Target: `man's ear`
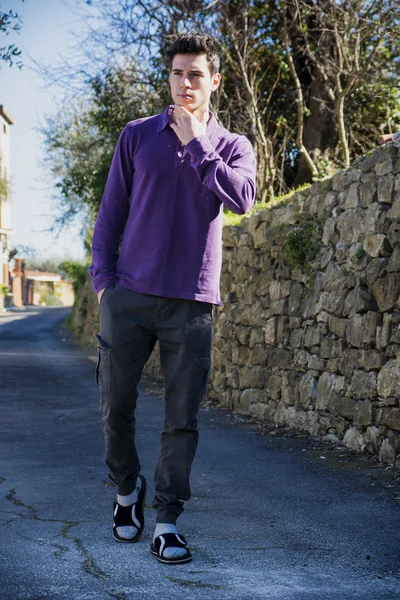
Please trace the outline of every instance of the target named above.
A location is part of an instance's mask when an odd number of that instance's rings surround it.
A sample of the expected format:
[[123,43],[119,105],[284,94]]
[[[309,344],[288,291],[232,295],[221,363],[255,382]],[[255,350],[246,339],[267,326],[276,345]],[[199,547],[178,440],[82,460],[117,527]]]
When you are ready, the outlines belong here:
[[220,73],[216,73],[213,77],[212,87],[212,91],[215,91],[219,86],[221,80],[221,76]]

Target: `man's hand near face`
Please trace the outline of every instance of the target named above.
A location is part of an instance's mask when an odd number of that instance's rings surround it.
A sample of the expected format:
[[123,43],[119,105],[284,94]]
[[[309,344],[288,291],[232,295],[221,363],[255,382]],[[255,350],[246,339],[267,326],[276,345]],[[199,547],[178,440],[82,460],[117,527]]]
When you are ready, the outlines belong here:
[[172,117],[171,127],[178,137],[183,145],[187,144],[195,138],[201,135],[206,135],[206,126],[208,118],[208,111],[206,110],[201,111],[200,116],[200,120],[184,107],[180,105],[175,105]]

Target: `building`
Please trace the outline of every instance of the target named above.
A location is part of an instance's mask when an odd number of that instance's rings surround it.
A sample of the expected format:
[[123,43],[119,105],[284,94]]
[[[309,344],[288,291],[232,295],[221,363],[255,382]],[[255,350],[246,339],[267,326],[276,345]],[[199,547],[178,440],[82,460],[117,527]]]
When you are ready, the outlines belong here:
[[10,135],[11,127],[15,122],[3,105],[0,105],[0,304],[4,297],[4,286],[10,287],[9,264],[9,253],[11,249],[11,237],[12,233],[11,218],[10,178],[11,168],[10,143]]

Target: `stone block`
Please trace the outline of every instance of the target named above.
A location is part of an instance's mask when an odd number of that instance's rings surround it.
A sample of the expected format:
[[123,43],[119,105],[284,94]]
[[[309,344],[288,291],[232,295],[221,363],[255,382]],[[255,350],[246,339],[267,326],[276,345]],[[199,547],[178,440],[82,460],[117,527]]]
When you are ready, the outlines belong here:
[[360,202],[359,193],[359,187],[360,187],[358,183],[352,183],[346,191],[344,195],[344,206],[345,210],[356,208],[358,207]]
[[369,426],[364,434],[364,441],[366,448],[370,453],[374,454],[378,454],[380,446],[383,440],[383,436],[378,427],[374,426]]
[[365,237],[363,244],[363,250],[370,256],[375,258],[379,256],[379,257],[390,256],[392,253],[392,248],[388,239],[385,235],[381,234],[370,234]]
[[390,219],[396,220],[400,219],[400,195],[397,195],[394,200],[393,204],[390,210],[388,211],[387,216]]
[[252,389],[249,389],[245,390],[241,393],[240,398],[239,404],[236,409],[237,412],[244,414],[249,414],[251,409],[252,399],[253,395],[253,391]]
[[365,371],[356,369],[353,374],[351,381],[350,392],[353,394],[354,398],[363,399],[372,399],[376,397],[377,391],[377,374],[373,371]]
[[306,319],[315,316],[317,311],[316,307],[320,296],[321,290],[323,289],[325,278],[325,274],[321,272],[318,272],[311,285],[306,299],[303,306],[303,317]]
[[321,258],[321,269],[326,269],[328,265],[332,260],[334,253],[333,248],[329,248],[324,252],[322,253]]
[[393,203],[394,189],[394,180],[391,176],[387,176],[382,178],[378,181],[377,199],[379,203],[384,203],[391,204]]
[[398,397],[400,388],[400,365],[398,359],[391,359],[382,367],[378,375],[377,382],[377,392],[379,396],[383,398],[394,397]]
[[313,354],[309,356],[308,361],[307,367],[310,369],[317,371],[321,371],[325,370],[326,366],[326,361],[322,358],[314,354]]
[[236,247],[237,243],[238,235],[238,230],[239,229],[234,226],[224,226],[223,229],[222,233],[223,245],[228,248],[231,248]]
[[371,349],[369,350],[363,350],[361,354],[360,365],[363,369],[367,371],[376,370],[380,370],[384,362],[384,356],[381,352],[377,352],[376,350]]
[[314,373],[308,372],[304,375],[303,375],[299,383],[299,388],[298,405],[301,407],[306,409],[310,407],[315,405],[316,398],[317,394],[317,388],[318,380]]
[[377,183],[375,177],[371,176],[373,177],[367,181],[361,183],[359,191],[360,199],[360,203],[361,207],[366,208],[371,204],[377,201]]
[[251,215],[250,216],[248,220],[247,229],[251,236],[254,238],[254,234],[261,221],[260,217],[260,213],[255,213]]
[[251,330],[249,344],[250,348],[251,348],[258,344],[262,344],[264,341],[264,332],[262,328],[252,328]]
[[330,406],[333,400],[338,394],[337,385],[341,385],[340,378],[336,375],[332,373],[324,372],[319,379],[317,386],[316,405],[317,410],[330,410]]
[[340,338],[346,338],[346,331],[349,324],[349,319],[340,318],[330,315],[328,323],[329,330],[334,334]]
[[345,301],[343,312],[345,316],[350,316],[371,311],[376,311],[378,307],[377,301],[373,295],[364,287],[357,286],[347,294]]
[[361,355],[361,350],[349,349],[344,350],[342,358],[340,364],[340,372],[346,376],[348,380],[351,380],[354,370],[359,367],[360,363]]
[[337,219],[333,218],[327,218],[323,226],[322,239],[322,243],[326,246],[333,246],[337,243],[339,235],[336,226]]
[[343,440],[343,444],[347,447],[353,450],[360,452],[364,451],[365,445],[363,435],[359,431],[357,427],[353,426],[347,429],[344,435]]
[[301,374],[297,373],[293,371],[289,371],[282,375],[281,386],[281,398],[285,404],[293,406],[298,403],[299,395],[299,386],[301,378]]
[[395,430],[390,429],[385,431],[390,442],[395,451],[396,455],[400,453],[400,432]]
[[340,365],[341,359],[339,358],[332,358],[327,360],[327,364],[326,368],[328,372],[335,373],[339,373],[340,371]]
[[249,361],[251,365],[265,365],[267,359],[265,346],[257,345],[251,349]]
[[247,367],[241,367],[239,370],[239,382],[240,388],[244,389],[252,387],[251,385],[252,373],[252,369],[246,366]]
[[272,301],[270,305],[270,310],[273,315],[287,315],[288,313],[288,298],[283,298],[283,299]]
[[253,232],[252,235],[255,248],[260,248],[266,244],[268,240],[268,236],[270,235],[270,230],[268,224],[263,220]]
[[383,316],[383,322],[382,326],[379,330],[379,335],[377,335],[377,346],[379,350],[385,349],[389,345],[391,340],[393,327],[392,325],[393,315],[389,313],[385,313]]
[[340,214],[337,220],[337,228],[339,232],[341,242],[354,243],[360,241],[365,234],[367,229],[366,218],[366,211],[359,207],[357,208],[347,210]]
[[300,329],[295,329],[297,330],[292,331],[290,335],[289,343],[290,347],[294,348],[298,348],[302,347],[303,343],[304,334],[304,330]]
[[325,336],[324,336],[321,341],[320,352],[320,356],[325,359],[328,359],[335,356],[335,339],[331,337]]
[[290,332],[289,331],[289,317],[282,316],[278,318],[278,321],[276,335],[277,342],[285,344],[286,346],[288,341]]
[[306,348],[310,348],[314,346],[318,346],[320,344],[321,338],[321,331],[319,327],[317,326],[310,326],[306,328],[304,338],[304,345]]
[[226,387],[227,379],[226,374],[219,370],[215,370],[214,368],[212,379],[212,387],[216,392],[224,391]]
[[289,317],[289,325],[290,329],[298,329],[301,327],[302,321],[301,317]]
[[281,398],[282,379],[280,376],[276,375],[272,375],[269,377],[267,390],[268,396],[275,400]]
[[296,349],[294,350],[293,361],[294,367],[297,369],[303,369],[307,368],[309,353],[303,349]]
[[377,312],[369,311],[363,317],[363,338],[362,340],[364,348],[365,347],[375,346],[377,328],[379,327],[382,322],[382,314]]
[[299,313],[301,305],[303,300],[304,286],[296,281],[292,286],[289,299],[288,310],[288,315],[295,315]]
[[271,317],[273,318],[267,320],[266,326],[264,328],[264,335],[265,343],[269,345],[274,345],[276,342],[277,335],[278,319],[277,317]]
[[394,465],[395,461],[395,453],[394,449],[390,443],[389,439],[385,438],[382,443],[379,452],[379,461],[386,464],[393,465]]
[[387,268],[389,260],[385,257],[386,258],[377,258],[370,260],[367,264],[364,274],[369,290],[375,282],[382,277],[386,276],[387,272]]
[[270,348],[268,351],[268,366],[272,368],[275,367],[282,369],[288,370],[292,368],[293,362],[293,352],[287,349],[277,348]]
[[272,302],[280,299],[288,297],[291,293],[291,288],[292,284],[290,280],[282,281],[275,280],[270,283],[269,291]]
[[244,365],[244,366],[248,365],[250,357],[250,353],[251,353],[250,349],[246,346],[235,344],[232,348],[232,363],[236,365]]
[[[395,272],[400,273],[400,246],[396,246],[393,250],[393,252],[390,258],[387,268],[388,272]],[[400,235],[399,238],[400,240]]]
[[330,404],[328,408],[335,416],[339,416],[343,417],[352,421],[354,420],[357,408],[357,403],[354,399],[336,394],[332,398]]
[[244,345],[248,345],[250,340],[251,331],[251,327],[236,326],[234,332],[235,330],[235,336],[238,341],[242,344]]
[[388,311],[396,308],[397,302],[400,295],[400,277],[395,273],[390,273],[385,277],[377,280],[372,286],[372,292],[378,302],[379,310],[382,312]]
[[357,348],[361,348],[363,344],[363,329],[364,319],[362,315],[355,315],[349,320],[349,324],[346,331],[346,339],[349,345]]
[[390,174],[393,168],[394,164],[393,158],[389,158],[385,160],[385,161],[377,163],[375,166],[375,174],[380,177],[386,176],[386,175]]
[[346,298],[348,294],[347,290],[340,291],[340,290],[329,292],[321,292],[318,302],[316,306],[315,312],[319,312],[324,311],[334,314],[340,318],[343,314],[344,306]]

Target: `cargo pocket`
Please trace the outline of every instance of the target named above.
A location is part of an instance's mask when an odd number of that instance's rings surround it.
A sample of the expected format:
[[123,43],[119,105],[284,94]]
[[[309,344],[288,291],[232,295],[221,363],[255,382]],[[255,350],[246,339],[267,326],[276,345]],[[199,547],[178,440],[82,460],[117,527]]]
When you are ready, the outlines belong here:
[[96,368],[96,381],[100,388],[104,392],[111,392],[111,347],[97,334],[95,334],[99,344],[98,347],[98,358]]
[[208,383],[209,373],[211,366],[211,357],[207,356],[194,357],[193,367],[193,371],[198,372],[201,377],[201,394],[200,398],[203,399],[206,393]]

